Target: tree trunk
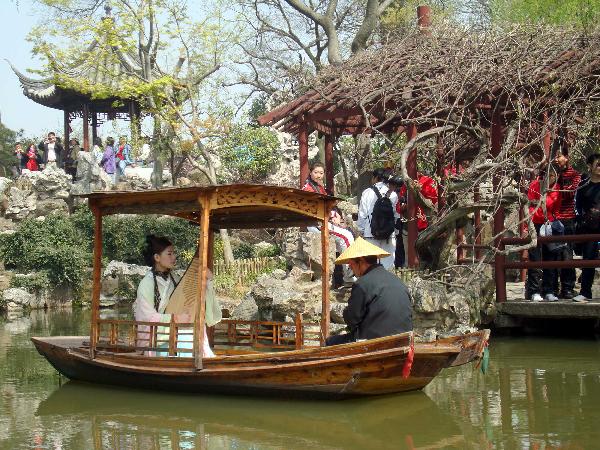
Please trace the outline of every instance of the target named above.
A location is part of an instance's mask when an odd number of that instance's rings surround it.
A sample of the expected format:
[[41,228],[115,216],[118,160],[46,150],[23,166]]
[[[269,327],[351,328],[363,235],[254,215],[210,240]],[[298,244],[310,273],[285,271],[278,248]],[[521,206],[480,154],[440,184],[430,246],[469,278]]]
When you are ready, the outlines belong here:
[[232,250],[230,238],[227,229],[220,229],[220,236],[223,244],[224,260],[227,263],[234,263],[234,258]]

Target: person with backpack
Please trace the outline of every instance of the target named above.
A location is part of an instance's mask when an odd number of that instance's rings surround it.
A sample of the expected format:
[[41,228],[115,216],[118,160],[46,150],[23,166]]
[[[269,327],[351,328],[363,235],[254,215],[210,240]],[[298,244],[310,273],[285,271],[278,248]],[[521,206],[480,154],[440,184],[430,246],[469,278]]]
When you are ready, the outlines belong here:
[[390,189],[386,183],[385,170],[382,168],[378,168],[373,171],[372,182],[372,186],[366,189],[362,193],[359,208],[357,225],[361,234],[364,239],[389,253],[389,256],[382,258],[380,262],[384,268],[388,269],[394,267],[394,257],[396,245],[394,232],[395,228],[396,219],[400,217],[396,209],[398,198],[397,193]]
[[[339,255],[348,248],[354,241],[354,237],[351,231],[342,226],[342,218],[341,213],[337,207],[334,207],[330,213],[328,225],[330,235],[334,238],[336,245],[336,251]],[[324,171],[324,166],[321,162],[316,162],[311,165],[309,175],[302,190],[327,195],[332,195],[323,187]],[[347,264],[342,265],[343,283],[352,283],[357,280],[352,271]],[[317,227],[308,227],[308,232],[316,232],[320,233],[321,230]]]

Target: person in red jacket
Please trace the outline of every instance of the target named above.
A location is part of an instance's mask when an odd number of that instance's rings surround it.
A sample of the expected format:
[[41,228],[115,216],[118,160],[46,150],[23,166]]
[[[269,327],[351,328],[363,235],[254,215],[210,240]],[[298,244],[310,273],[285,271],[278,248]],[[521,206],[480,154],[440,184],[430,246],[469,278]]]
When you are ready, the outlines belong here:
[[[335,206],[330,213],[328,225],[329,231],[336,243],[336,252],[340,254],[354,242],[354,237],[351,231],[342,226],[342,217],[340,211]],[[323,185],[324,175],[324,165],[319,162],[311,164],[309,175],[302,190],[326,195],[330,195]],[[342,266],[343,270],[343,279],[344,283],[353,283],[356,278],[347,264]],[[309,232],[320,232],[320,229],[316,227],[308,227]]]
[[[436,183],[434,179],[426,175],[418,174],[418,180],[421,193],[426,199],[431,200],[434,205],[438,203],[438,192]],[[424,231],[428,226],[428,221],[421,206],[417,205],[416,215],[417,219],[417,227],[418,231]],[[407,199],[407,189],[405,185],[403,185],[399,193],[399,198]],[[403,216],[406,214],[406,203],[404,203],[404,207],[401,207]]]
[[[538,178],[531,182],[527,195],[530,203],[529,212],[537,234],[539,237],[541,227],[547,222],[551,223],[557,221],[557,216],[560,210],[561,202],[561,196],[560,187],[557,183],[557,177],[555,168],[551,166],[540,170]],[[525,297],[534,301],[557,301],[556,290],[556,269],[528,269],[525,287]],[[553,261],[557,259],[558,255],[556,250],[552,249],[547,245],[538,244],[535,248],[529,248],[529,261]],[[545,177],[548,172],[548,188],[545,199],[546,205],[545,212],[540,203]]]

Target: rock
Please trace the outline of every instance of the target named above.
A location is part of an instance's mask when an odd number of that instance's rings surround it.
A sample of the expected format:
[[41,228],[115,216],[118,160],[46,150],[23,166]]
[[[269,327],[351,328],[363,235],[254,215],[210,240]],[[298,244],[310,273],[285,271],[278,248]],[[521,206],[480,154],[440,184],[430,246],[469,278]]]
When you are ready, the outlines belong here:
[[13,232],[17,231],[16,230],[17,226],[12,220],[4,218],[5,217],[0,217],[0,233]]
[[123,300],[131,302],[135,300],[138,285],[140,281],[149,269],[147,266],[141,266],[115,261],[111,261],[107,266],[102,274],[101,287],[101,300],[107,306]]
[[300,283],[305,282],[309,282],[313,281],[314,272],[313,271],[295,266],[292,269],[289,274],[289,277],[293,279],[296,282]]
[[35,217],[40,217],[47,216],[54,213],[63,213],[68,214],[69,210],[68,204],[64,200],[57,198],[52,199],[38,200],[37,205],[35,212]]
[[275,269],[271,272],[271,276],[276,279],[283,280],[287,275],[286,271],[282,269]]
[[95,158],[90,152],[80,151],[78,157],[76,180],[72,187],[71,192],[74,195],[86,194],[95,191],[100,191],[112,188],[113,183],[111,177],[100,167]]
[[10,188],[13,184],[13,181],[7,178],[1,177],[0,178],[0,209],[5,210],[8,204],[8,195]]
[[2,291],[2,302],[5,308],[10,311],[16,309],[30,308],[32,304],[35,305],[36,303],[36,299],[35,295],[30,293],[23,289],[19,288],[10,288]]
[[[276,133],[280,143],[280,148],[278,152],[281,156],[278,168],[267,178],[265,183],[273,185],[297,187],[299,183],[300,164],[299,159],[299,146],[296,138],[288,133],[284,133],[274,129],[270,129]],[[309,148],[308,150],[309,160],[314,159],[319,150],[315,140],[316,134],[314,133],[309,136]]]
[[34,192],[27,190],[23,190],[13,185],[10,189],[8,202],[5,213],[6,218],[16,220],[23,220],[33,215],[37,207],[37,200],[36,195]]
[[[321,242],[321,237],[320,233],[310,232],[300,232],[299,229],[289,228],[282,233],[281,239],[278,243],[283,251],[283,255],[292,267],[298,267],[304,269],[311,269],[314,273],[314,278],[320,278],[322,271],[321,263],[322,259]],[[335,242],[333,238],[330,238],[329,245],[329,266],[331,271],[333,271],[335,256]]]
[[244,298],[235,308],[232,312],[230,316],[231,319],[240,320],[257,320],[259,316],[258,309],[257,305],[252,295],[248,294]]
[[285,316],[295,317],[296,312],[302,313],[305,320],[313,321],[320,316],[321,306],[321,285],[320,281],[305,283],[298,283],[291,277],[281,280],[272,278],[269,274],[263,274],[257,280],[256,284],[252,286],[250,294],[257,306],[261,320],[285,320]]
[[347,305],[343,303],[332,303],[330,309],[330,319],[332,323],[343,324],[344,324],[343,312]]

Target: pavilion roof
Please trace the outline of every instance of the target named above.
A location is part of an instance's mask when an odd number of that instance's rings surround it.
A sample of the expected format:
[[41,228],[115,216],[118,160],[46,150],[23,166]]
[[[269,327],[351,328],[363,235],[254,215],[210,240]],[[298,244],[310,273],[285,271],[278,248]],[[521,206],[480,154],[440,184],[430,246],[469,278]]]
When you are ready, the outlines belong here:
[[462,30],[440,28],[427,35],[416,32],[377,49],[362,52],[341,65],[329,67],[306,84],[310,87],[306,93],[260,117],[259,124],[272,126],[286,132],[297,133],[302,124],[307,124],[309,132],[315,130],[330,134],[358,134],[377,130],[383,133],[399,131],[409,123],[431,126],[444,120],[452,113],[472,115],[478,120],[491,117],[490,111],[499,105],[504,111],[515,111],[518,105],[529,105],[534,101],[544,101],[549,108],[558,99],[572,99],[570,106],[576,109],[577,105],[586,101],[590,90],[600,90],[600,32],[593,32],[583,37],[578,33],[565,30],[538,28],[524,28],[486,33],[476,35]]
[[[48,107],[63,110],[75,110],[80,109],[84,103],[90,105],[92,110],[99,112],[128,112],[128,105],[123,104],[123,97],[94,98],[91,94],[71,88],[66,80],[76,80],[90,86],[99,86],[108,91],[118,91],[124,81],[132,77],[142,76],[142,66],[139,56],[133,51],[123,50],[117,46],[108,44],[95,38],[76,59],[66,64],[56,61],[52,62],[52,74],[44,78],[34,79],[24,74],[11,64],[11,68],[18,77],[25,96],[38,103]],[[155,79],[163,75],[155,68],[154,73]],[[101,20],[108,20],[112,21],[112,17],[105,17]]]

